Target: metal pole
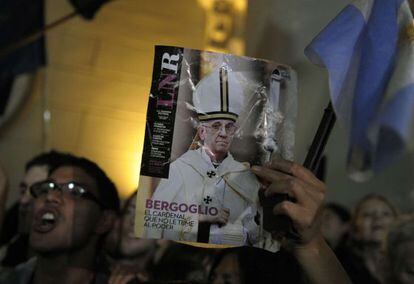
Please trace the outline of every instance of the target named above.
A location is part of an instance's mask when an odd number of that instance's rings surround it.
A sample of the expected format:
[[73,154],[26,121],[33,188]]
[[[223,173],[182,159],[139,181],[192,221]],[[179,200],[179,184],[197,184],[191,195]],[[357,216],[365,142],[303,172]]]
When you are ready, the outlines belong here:
[[320,123],[317,131],[315,135],[303,165],[314,173],[316,173],[319,164],[332,129],[336,121],[336,117],[331,103],[330,101],[328,105],[325,109],[324,114]]
[[17,41],[10,44],[1,49],[0,50],[0,60],[4,59],[5,58],[13,52],[35,41],[45,35],[47,31],[52,29],[60,25],[76,16],[78,14],[75,10],[69,14],[47,25],[40,30],[33,33],[18,40]]

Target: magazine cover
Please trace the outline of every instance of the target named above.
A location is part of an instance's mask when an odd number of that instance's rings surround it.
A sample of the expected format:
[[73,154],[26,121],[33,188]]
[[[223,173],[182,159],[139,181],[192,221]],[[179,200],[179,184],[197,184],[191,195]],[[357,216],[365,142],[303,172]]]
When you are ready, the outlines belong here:
[[250,170],[251,165],[260,165],[269,161],[272,155],[277,154],[287,159],[293,159],[294,137],[296,109],[296,74],[290,67],[273,62],[246,57],[168,46],[156,46],[152,82],[148,105],[146,131],[142,159],[140,184],[137,196],[135,231],[137,237],[172,240],[213,247],[234,246],[253,246],[275,251],[279,247],[263,224],[263,210],[259,198],[260,181]]

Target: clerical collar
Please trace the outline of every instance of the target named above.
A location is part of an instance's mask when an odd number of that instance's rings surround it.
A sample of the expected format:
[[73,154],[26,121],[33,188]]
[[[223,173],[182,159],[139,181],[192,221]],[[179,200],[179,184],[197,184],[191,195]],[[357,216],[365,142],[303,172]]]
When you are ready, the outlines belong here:
[[213,166],[216,168],[222,163],[220,162],[215,162],[211,161]]

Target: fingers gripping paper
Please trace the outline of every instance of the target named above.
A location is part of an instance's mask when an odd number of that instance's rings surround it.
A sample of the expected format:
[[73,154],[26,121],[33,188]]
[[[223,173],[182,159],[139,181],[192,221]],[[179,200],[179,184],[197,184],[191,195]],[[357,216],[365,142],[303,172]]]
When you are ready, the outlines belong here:
[[291,160],[293,155],[296,108],[296,76],[293,70],[287,66],[259,59],[174,47],[156,46],[155,53],[153,76],[147,114],[147,122],[141,170],[141,181],[138,193],[135,232],[137,237],[160,238],[213,247],[230,246],[253,246],[277,251],[278,245],[263,228],[262,221],[263,215],[258,196],[261,185],[258,179],[250,170],[250,165],[266,163],[274,152]]

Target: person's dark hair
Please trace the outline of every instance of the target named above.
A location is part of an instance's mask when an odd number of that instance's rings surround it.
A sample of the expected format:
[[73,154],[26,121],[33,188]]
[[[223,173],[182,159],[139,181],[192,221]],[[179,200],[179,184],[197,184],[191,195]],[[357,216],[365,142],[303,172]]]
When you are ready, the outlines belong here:
[[26,173],[30,168],[31,168],[35,166],[47,166],[49,171],[49,172],[60,165],[64,160],[70,158],[71,156],[70,154],[62,153],[54,150],[50,150],[52,151],[42,153],[34,157],[26,163],[25,168]]
[[330,210],[334,212],[341,220],[344,223],[349,222],[351,218],[351,215],[349,210],[343,206],[337,203],[330,202],[325,205],[325,208]]
[[78,167],[85,171],[88,175],[92,177],[96,182],[99,193],[99,198],[103,205],[105,205],[105,209],[115,210],[113,211],[119,212],[120,208],[120,201],[117,190],[115,185],[102,169],[95,163],[85,158],[81,157],[77,157],[73,155],[67,154],[69,156],[56,167],[51,169],[50,173],[54,172],[57,169],[64,166],[69,166]]
[[292,255],[282,248],[277,254],[261,249],[247,246],[220,250],[214,261],[208,277],[208,283],[212,283],[216,276],[216,270],[223,260],[225,256],[234,254],[237,258],[237,262],[239,266],[241,284],[248,283],[304,283],[304,279],[299,265]]
[[206,283],[208,273],[207,268],[210,262],[212,255],[214,252],[213,250],[176,243],[172,243],[167,249],[160,260],[150,268],[153,279],[151,279],[157,283],[197,283],[201,284]]

